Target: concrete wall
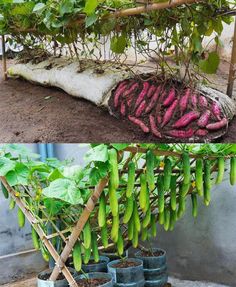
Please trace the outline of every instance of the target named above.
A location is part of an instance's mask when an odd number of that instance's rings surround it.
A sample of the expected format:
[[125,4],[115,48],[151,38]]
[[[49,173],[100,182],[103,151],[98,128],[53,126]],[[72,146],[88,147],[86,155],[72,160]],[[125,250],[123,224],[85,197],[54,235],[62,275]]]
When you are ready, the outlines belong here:
[[201,203],[199,207],[199,215],[197,219],[193,219],[191,215],[191,199],[188,203],[188,209],[183,219],[178,222],[174,231],[170,232],[166,232],[159,226],[158,238],[154,241],[158,246],[165,249],[168,255],[168,264],[170,273],[183,279],[199,280],[203,280],[226,284],[230,286],[236,286],[236,205],[236,188],[229,185],[228,182],[224,182],[212,190],[212,202],[208,208]]

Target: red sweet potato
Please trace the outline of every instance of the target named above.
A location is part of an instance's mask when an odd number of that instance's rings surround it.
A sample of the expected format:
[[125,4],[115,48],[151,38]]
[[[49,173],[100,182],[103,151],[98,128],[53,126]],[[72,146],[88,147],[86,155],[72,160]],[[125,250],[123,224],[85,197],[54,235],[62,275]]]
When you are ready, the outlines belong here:
[[114,97],[114,107],[117,108],[119,104],[119,99],[120,97],[123,93],[127,87],[126,82],[122,82],[122,84],[121,82],[116,90]]
[[197,125],[201,128],[206,127],[206,126],[208,123],[210,118],[211,112],[208,110],[206,110],[200,117],[197,123]]
[[190,88],[187,88],[184,95],[183,96],[180,100],[180,102],[179,102],[181,114],[182,114],[186,111],[189,99],[191,92]]
[[125,116],[126,112],[126,107],[124,101],[121,102],[120,112],[122,116]]
[[135,104],[135,109],[137,108],[144,99],[144,98],[147,93],[148,89],[150,85],[149,82],[144,82],[142,91],[141,92],[138,96],[138,97]]
[[199,104],[201,108],[207,108],[208,106],[208,102],[206,98],[207,97],[201,96],[199,98]]
[[189,138],[193,136],[194,132],[195,131],[191,128],[187,129],[189,130],[171,130],[165,133],[168,135],[172,137],[184,139],[182,138]]
[[156,86],[155,85],[151,85],[151,86],[148,91],[147,96],[149,98],[152,96],[156,89]]
[[172,117],[177,106],[178,102],[178,100],[175,100],[169,108],[167,109],[163,118],[163,121],[161,127],[163,127],[167,124],[168,124]]
[[155,117],[152,115],[150,115],[149,118],[151,129],[151,131],[156,137],[161,138],[162,138],[162,136],[160,132],[158,131],[155,121]]
[[149,129],[143,122],[135,117],[129,115],[128,118],[130,121],[136,125],[137,125],[142,129],[144,133],[149,133],[150,130]]
[[211,108],[211,110],[213,114],[216,118],[216,119],[220,121],[221,119],[221,109],[219,105],[216,101],[213,101]]
[[175,99],[176,93],[175,95],[175,90],[173,87],[169,92],[168,96],[167,97],[164,101],[163,106],[166,107],[167,107],[172,104]]
[[156,89],[156,90],[151,99],[145,111],[145,113],[149,113],[154,107],[157,101],[161,90],[161,86],[158,86]]
[[196,94],[192,94],[191,99],[192,105],[195,110],[197,107],[197,95]]
[[208,133],[209,132],[205,129],[198,129],[195,133],[196,136],[198,136],[202,137],[207,135]]
[[123,97],[126,97],[133,93],[139,86],[140,85],[136,82],[132,84],[129,89],[128,89],[123,93]]
[[223,118],[223,119],[217,122],[209,124],[206,126],[207,129],[212,131],[217,130],[218,130],[224,127],[228,124],[228,120],[225,118]]
[[188,113],[183,116],[178,120],[177,120],[173,126],[173,128],[181,128],[185,127],[190,123],[194,121],[199,118],[200,114],[200,113],[196,111],[192,111]]
[[146,105],[146,101],[144,100],[143,100],[137,109],[135,115],[136,117],[140,117],[145,109]]

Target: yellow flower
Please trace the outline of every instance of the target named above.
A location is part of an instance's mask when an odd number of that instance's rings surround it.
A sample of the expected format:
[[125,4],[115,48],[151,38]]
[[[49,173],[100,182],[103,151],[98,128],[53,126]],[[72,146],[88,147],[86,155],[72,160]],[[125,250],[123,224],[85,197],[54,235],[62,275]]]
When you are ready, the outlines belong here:
[[163,169],[165,165],[165,164],[162,160],[160,163],[160,168],[162,168]]
[[15,196],[18,197],[20,196],[20,193],[19,192],[15,192]]
[[192,183],[192,187],[195,188],[196,184],[196,182],[194,180]]

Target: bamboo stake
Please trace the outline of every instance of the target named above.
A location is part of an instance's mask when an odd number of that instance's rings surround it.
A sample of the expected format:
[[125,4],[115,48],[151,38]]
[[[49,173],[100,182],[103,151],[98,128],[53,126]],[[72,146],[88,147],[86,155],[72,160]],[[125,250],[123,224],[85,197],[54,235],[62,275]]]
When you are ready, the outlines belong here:
[[[22,211],[30,223],[33,227],[53,258],[56,262],[60,259],[59,255],[50,241],[51,240],[48,240],[46,235],[38,222],[33,215],[28,209],[26,205],[21,199],[21,198],[15,196],[15,192],[13,188],[9,185],[4,177],[0,176],[0,179],[7,190],[18,206]],[[66,266],[63,266],[63,273],[68,282],[73,284],[75,283],[76,285],[72,285],[72,286],[76,286],[77,285],[69,270]]]
[[[56,265],[50,277],[51,282],[52,281],[56,281],[57,277],[58,277],[60,272],[60,267],[59,267],[61,264],[62,271],[64,275],[64,268],[65,268],[64,264],[70,255],[71,252],[86,223],[88,220],[90,215],[94,209],[97,202],[100,196],[108,181],[108,179],[107,178],[103,178],[96,187],[94,192],[89,199],[76,225],[73,230],[65,247],[61,254],[60,258],[56,261]],[[69,281],[70,286],[74,286],[78,287],[76,281],[75,284],[71,285]]]
[[227,91],[227,95],[230,97],[232,97],[234,83],[235,77],[236,67],[236,17],[235,19],[235,26],[234,30],[233,43],[231,59],[230,67],[229,72],[228,82]]
[[6,53],[5,38],[4,34],[3,36],[2,34],[2,56],[3,72],[3,76],[4,80],[7,80],[7,66]]

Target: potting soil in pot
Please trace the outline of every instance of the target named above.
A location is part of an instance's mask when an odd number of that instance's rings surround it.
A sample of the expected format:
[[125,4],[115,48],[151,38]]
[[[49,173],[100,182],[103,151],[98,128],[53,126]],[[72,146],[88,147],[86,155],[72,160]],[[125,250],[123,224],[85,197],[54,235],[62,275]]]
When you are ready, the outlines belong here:
[[89,279],[81,279],[77,281],[78,285],[78,286],[83,287],[87,287],[100,286],[104,285],[104,284],[109,282],[109,280],[108,279],[98,278],[93,278]]

